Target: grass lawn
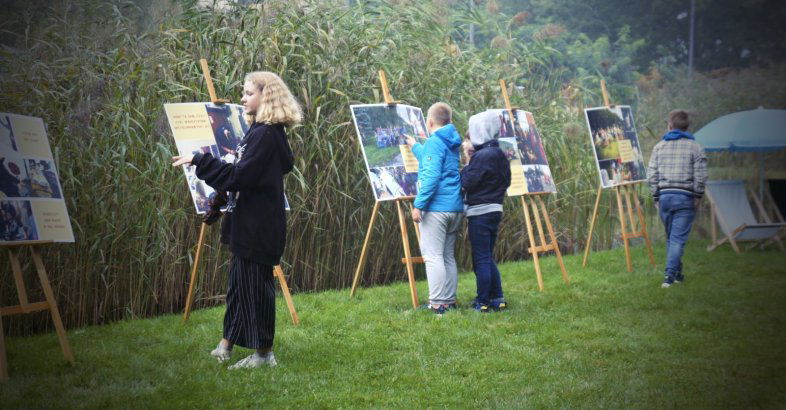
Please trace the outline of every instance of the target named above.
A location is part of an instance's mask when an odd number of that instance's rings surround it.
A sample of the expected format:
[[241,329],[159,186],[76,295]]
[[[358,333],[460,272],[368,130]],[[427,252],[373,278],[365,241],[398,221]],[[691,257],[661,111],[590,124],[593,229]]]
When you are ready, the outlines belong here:
[[[728,247],[706,254],[702,242],[688,247],[685,259],[687,282],[668,289],[660,289],[661,269],[648,266],[643,246],[633,250],[635,273],[626,273],[622,249],[592,254],[587,269],[580,269],[581,254],[565,258],[573,284],[564,286],[553,256],[544,259],[545,292],[538,292],[531,262],[509,263],[501,267],[509,311],[483,315],[466,308],[439,317],[428,312],[411,310],[406,283],[360,290],[356,299],[350,301],[347,290],[294,295],[302,323],[293,327],[283,301],[279,300],[276,352],[279,367],[230,371],[226,367],[250,352],[239,347],[229,364],[219,364],[207,355],[220,338],[223,307],[199,311],[184,326],[178,314],[69,331],[69,335],[78,363],[72,367],[64,363],[54,334],[7,339],[12,380],[0,386],[0,408],[145,407],[233,408],[238,407],[501,407],[650,407],[758,407],[773,408],[786,406],[786,254],[771,250],[735,255]],[[460,275],[459,302],[468,306],[474,292],[474,274]],[[426,284],[418,282],[421,301],[426,297]],[[663,244],[656,244],[656,258],[663,260]]]
[[382,148],[377,147],[375,142],[371,144],[364,145],[364,151],[370,168],[389,166],[396,165],[391,163],[397,156],[401,154],[401,150],[398,145]]

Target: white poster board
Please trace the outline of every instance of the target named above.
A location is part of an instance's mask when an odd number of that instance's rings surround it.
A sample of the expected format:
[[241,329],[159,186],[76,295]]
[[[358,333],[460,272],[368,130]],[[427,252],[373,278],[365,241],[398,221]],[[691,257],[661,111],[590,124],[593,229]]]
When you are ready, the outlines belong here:
[[[175,141],[180,156],[201,153],[210,153],[215,157],[229,163],[235,162],[236,154],[236,148],[243,138],[249,127],[243,115],[243,107],[235,104],[227,104],[217,105],[210,103],[180,103],[164,105],[165,110]],[[195,176],[195,166],[183,166],[183,168],[191,195],[198,214],[204,214],[208,209],[208,197],[215,191]]]
[[51,240],[55,242],[74,242],[74,237],[55,163],[47,137],[44,121],[40,118],[8,113],[0,113],[0,242],[12,242],[34,240]]
[[511,166],[511,184],[507,191],[507,196],[517,196],[536,193],[557,193],[556,185],[552,176],[543,143],[542,137],[536,126],[532,113],[521,110],[514,110],[515,124],[510,119],[509,111],[505,109],[490,109],[496,113],[499,124],[499,134],[495,136],[499,144],[500,149],[506,154]]
[[390,200],[417,195],[417,177],[418,163],[406,141],[406,134],[422,141],[428,136],[424,119],[420,108],[402,104],[391,105],[385,104],[351,105],[352,115],[363,153],[373,193],[377,201]]
[[646,180],[646,170],[630,106],[615,106],[613,107],[599,107],[585,109],[585,116],[590,134],[590,140],[595,158],[601,184],[604,189],[626,183]]

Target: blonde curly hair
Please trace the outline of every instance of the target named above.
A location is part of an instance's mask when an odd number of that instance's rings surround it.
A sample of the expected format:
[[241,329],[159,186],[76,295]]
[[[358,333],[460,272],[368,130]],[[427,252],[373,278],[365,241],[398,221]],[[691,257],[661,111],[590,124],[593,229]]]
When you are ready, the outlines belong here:
[[300,106],[287,86],[279,76],[272,72],[260,71],[248,73],[244,80],[255,85],[261,93],[260,100],[260,105],[255,115],[245,114],[246,121],[250,124],[256,122],[268,124],[281,124],[286,126],[290,126],[298,124],[302,121],[302,111]]

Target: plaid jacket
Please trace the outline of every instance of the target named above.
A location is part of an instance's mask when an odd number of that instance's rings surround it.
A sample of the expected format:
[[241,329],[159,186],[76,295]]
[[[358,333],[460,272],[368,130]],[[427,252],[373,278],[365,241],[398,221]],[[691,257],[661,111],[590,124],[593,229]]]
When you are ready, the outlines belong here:
[[691,139],[685,138],[660,142],[654,147],[647,170],[649,187],[656,202],[660,194],[668,192],[688,194],[697,197],[703,197],[707,175],[707,158],[701,145]]

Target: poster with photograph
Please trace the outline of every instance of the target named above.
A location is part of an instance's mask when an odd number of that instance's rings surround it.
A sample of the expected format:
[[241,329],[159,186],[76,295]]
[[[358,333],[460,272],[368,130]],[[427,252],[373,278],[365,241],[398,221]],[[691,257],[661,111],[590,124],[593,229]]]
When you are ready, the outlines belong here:
[[[217,105],[210,103],[180,103],[178,104],[165,104],[164,108],[175,140],[179,155],[187,155],[199,153],[208,153],[228,163],[234,162],[236,157],[236,149],[249,127],[243,115],[243,107],[235,104],[227,104]],[[183,166],[186,179],[194,204],[198,214],[204,214],[208,208],[208,198],[215,191],[195,175],[195,166]]]
[[550,170],[541,135],[536,126],[533,115],[529,112],[521,110],[514,110],[515,122],[511,121],[509,111],[505,109],[488,110],[497,113],[497,121],[499,121],[499,134],[497,138],[500,148],[506,155],[511,167],[511,184],[507,192],[507,196],[517,196],[534,193],[555,193],[557,189]]
[[74,242],[73,231],[67,211],[52,152],[49,145],[43,120],[39,118],[7,113],[0,113],[0,242],[38,240],[51,240],[57,242]]
[[417,194],[417,177],[418,163],[406,141],[406,135],[411,135],[421,142],[427,138],[426,124],[420,108],[399,104],[391,106],[384,104],[366,104],[364,105],[351,105],[351,110],[358,137],[359,137],[371,184],[376,200],[390,200]]
[[630,106],[616,106],[612,107],[601,107],[585,109],[585,115],[590,133],[590,138],[598,169],[601,183],[604,188],[612,187],[622,183],[646,180],[646,170]]

